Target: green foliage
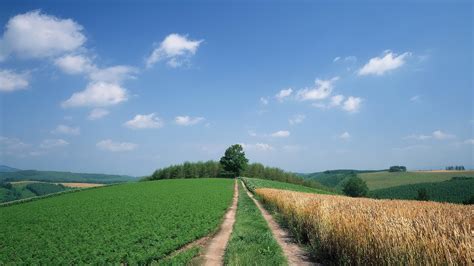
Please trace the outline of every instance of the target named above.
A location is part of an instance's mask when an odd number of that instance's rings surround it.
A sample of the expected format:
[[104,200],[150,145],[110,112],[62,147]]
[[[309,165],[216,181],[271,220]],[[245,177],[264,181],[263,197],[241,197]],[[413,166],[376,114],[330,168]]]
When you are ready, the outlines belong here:
[[288,265],[280,247],[274,238],[265,220],[262,216],[260,211],[252,200],[247,194],[245,189],[239,181],[239,198],[236,216],[236,221],[234,225],[232,234],[225,253],[224,260],[224,265]]
[[474,196],[474,178],[458,177],[454,177],[450,180],[441,182],[437,182],[413,184],[399,186],[375,190],[370,192],[370,197],[385,199],[403,199],[412,200],[417,198],[419,189],[425,189],[428,195],[430,200],[441,202],[460,203],[467,202],[470,197]]
[[194,257],[195,257],[200,254],[201,248],[198,246],[196,246],[181,252],[180,252],[169,258],[167,258],[157,261],[152,262],[151,265],[168,266],[175,266],[188,265]]
[[462,203],[466,205],[470,205],[474,204],[474,194],[472,195],[468,198],[462,202]]
[[38,196],[39,196],[60,192],[66,190],[67,188],[60,184],[44,183],[39,182],[37,183],[31,183],[25,186],[28,189]]
[[174,165],[164,168],[157,170],[149,177],[145,178],[145,180],[153,180],[170,179],[193,178],[211,178],[222,177],[222,170],[221,166],[219,162],[211,161],[205,162],[195,162],[197,163],[186,162],[183,164],[178,165]]
[[406,172],[407,170],[405,166],[391,166],[388,171],[391,172]]
[[343,187],[343,192],[347,195],[353,197],[362,197],[366,196],[368,192],[368,188],[366,183],[361,178],[357,177],[351,177],[351,178],[347,180]]
[[306,180],[313,180],[318,182],[325,186],[333,188],[337,190],[341,190],[343,185],[348,179],[357,175],[358,174],[363,173],[378,172],[373,170],[363,170],[343,169],[338,170],[328,170],[323,172],[319,172],[307,174],[299,174]]
[[417,191],[417,197],[414,199],[421,201],[429,201],[430,197],[429,196],[426,188],[419,188]]
[[33,181],[54,182],[58,183],[63,182],[71,182],[94,183],[115,183],[126,182],[135,180],[135,178],[129,176],[117,175],[96,174],[76,173],[67,172],[49,171],[25,170],[19,170],[21,171],[9,172],[0,172],[0,181],[5,181],[9,182],[18,181]]
[[233,191],[233,181],[226,179],[183,179],[152,182],[138,182],[81,191],[5,207],[0,207],[0,264],[56,265],[61,264],[145,264],[164,258],[172,252],[186,244],[215,231],[219,224],[232,199]]
[[474,177],[474,171],[454,172],[394,172],[382,171],[384,172],[363,173],[359,173],[358,176],[359,177],[366,181],[369,188],[371,190],[381,189],[386,188],[404,185],[422,183],[429,183],[440,182],[449,180],[453,177],[463,176],[466,177]]
[[271,188],[301,192],[313,193],[322,194],[335,194],[334,192],[300,185],[283,182],[269,180],[253,178],[248,178],[244,177],[240,179],[242,179],[250,190],[253,191],[258,188]]
[[248,159],[245,157],[245,153],[243,150],[242,146],[239,144],[235,144],[226,149],[224,156],[220,159],[220,163],[222,167],[225,172],[231,173],[235,176],[232,177],[237,177],[241,175],[241,174],[245,169],[248,163]]

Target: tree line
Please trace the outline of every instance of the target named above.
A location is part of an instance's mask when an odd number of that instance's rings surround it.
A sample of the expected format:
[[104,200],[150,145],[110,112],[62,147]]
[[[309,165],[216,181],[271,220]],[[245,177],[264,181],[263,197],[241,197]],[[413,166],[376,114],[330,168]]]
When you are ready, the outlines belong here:
[[465,167],[461,165],[462,166],[447,166],[445,169],[449,171],[449,170],[464,171],[465,169]]

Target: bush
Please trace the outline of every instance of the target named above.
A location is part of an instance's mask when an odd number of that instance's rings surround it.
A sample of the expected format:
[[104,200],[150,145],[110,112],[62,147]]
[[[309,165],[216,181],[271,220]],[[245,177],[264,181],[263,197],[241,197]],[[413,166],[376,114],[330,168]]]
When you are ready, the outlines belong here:
[[426,188],[422,188],[417,191],[417,197],[414,199],[421,201],[429,201],[429,196],[427,191]]
[[367,185],[365,181],[358,177],[352,177],[344,184],[343,188],[343,192],[347,195],[353,197],[364,197],[368,194],[368,189]]

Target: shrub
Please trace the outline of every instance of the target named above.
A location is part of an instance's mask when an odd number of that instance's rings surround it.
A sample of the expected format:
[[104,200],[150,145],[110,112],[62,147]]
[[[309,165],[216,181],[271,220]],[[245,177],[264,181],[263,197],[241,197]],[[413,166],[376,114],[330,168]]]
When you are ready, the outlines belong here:
[[344,184],[343,188],[343,192],[347,195],[353,197],[362,197],[366,196],[368,192],[368,189],[367,185],[365,181],[358,177],[352,177]]

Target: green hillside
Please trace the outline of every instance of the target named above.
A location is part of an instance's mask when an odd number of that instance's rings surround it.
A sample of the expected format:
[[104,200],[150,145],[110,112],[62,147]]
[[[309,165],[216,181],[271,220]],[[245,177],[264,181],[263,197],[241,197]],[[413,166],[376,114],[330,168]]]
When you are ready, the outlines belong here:
[[131,176],[121,175],[93,174],[83,173],[62,172],[58,171],[49,171],[27,170],[19,170],[21,171],[9,172],[0,172],[0,182],[4,182],[23,181],[29,180],[49,182],[71,182],[94,183],[117,183],[122,182],[133,181],[137,179]]
[[455,177],[474,177],[474,171],[443,172],[395,172],[381,171],[383,172],[361,173],[357,175],[366,181],[368,186],[370,190],[373,190],[398,186],[411,184],[440,182],[449,180]]
[[192,241],[215,231],[218,227],[224,214],[232,199],[234,180],[226,179],[178,179],[172,180],[131,183],[81,191],[0,208],[0,264],[42,264],[47,265],[70,264],[143,264],[164,258],[173,251]]
[[474,178],[456,178],[446,181],[431,183],[422,183],[405,185],[375,190],[371,191],[370,196],[372,197],[384,199],[407,199],[412,200],[416,198],[420,189],[425,189],[428,195],[429,200],[442,202],[461,203],[474,196]]
[[322,172],[318,172],[306,174],[298,174],[307,180],[313,180],[318,182],[325,186],[330,187],[337,189],[341,189],[345,181],[350,178],[358,174],[363,173],[378,172],[373,170],[365,170],[343,169],[337,170],[329,170]]
[[314,193],[323,194],[334,194],[334,192],[323,190],[305,186],[294,184],[264,179],[253,178],[249,178],[243,177],[242,179],[250,190],[253,190],[259,188],[271,188],[287,190],[302,192]]

